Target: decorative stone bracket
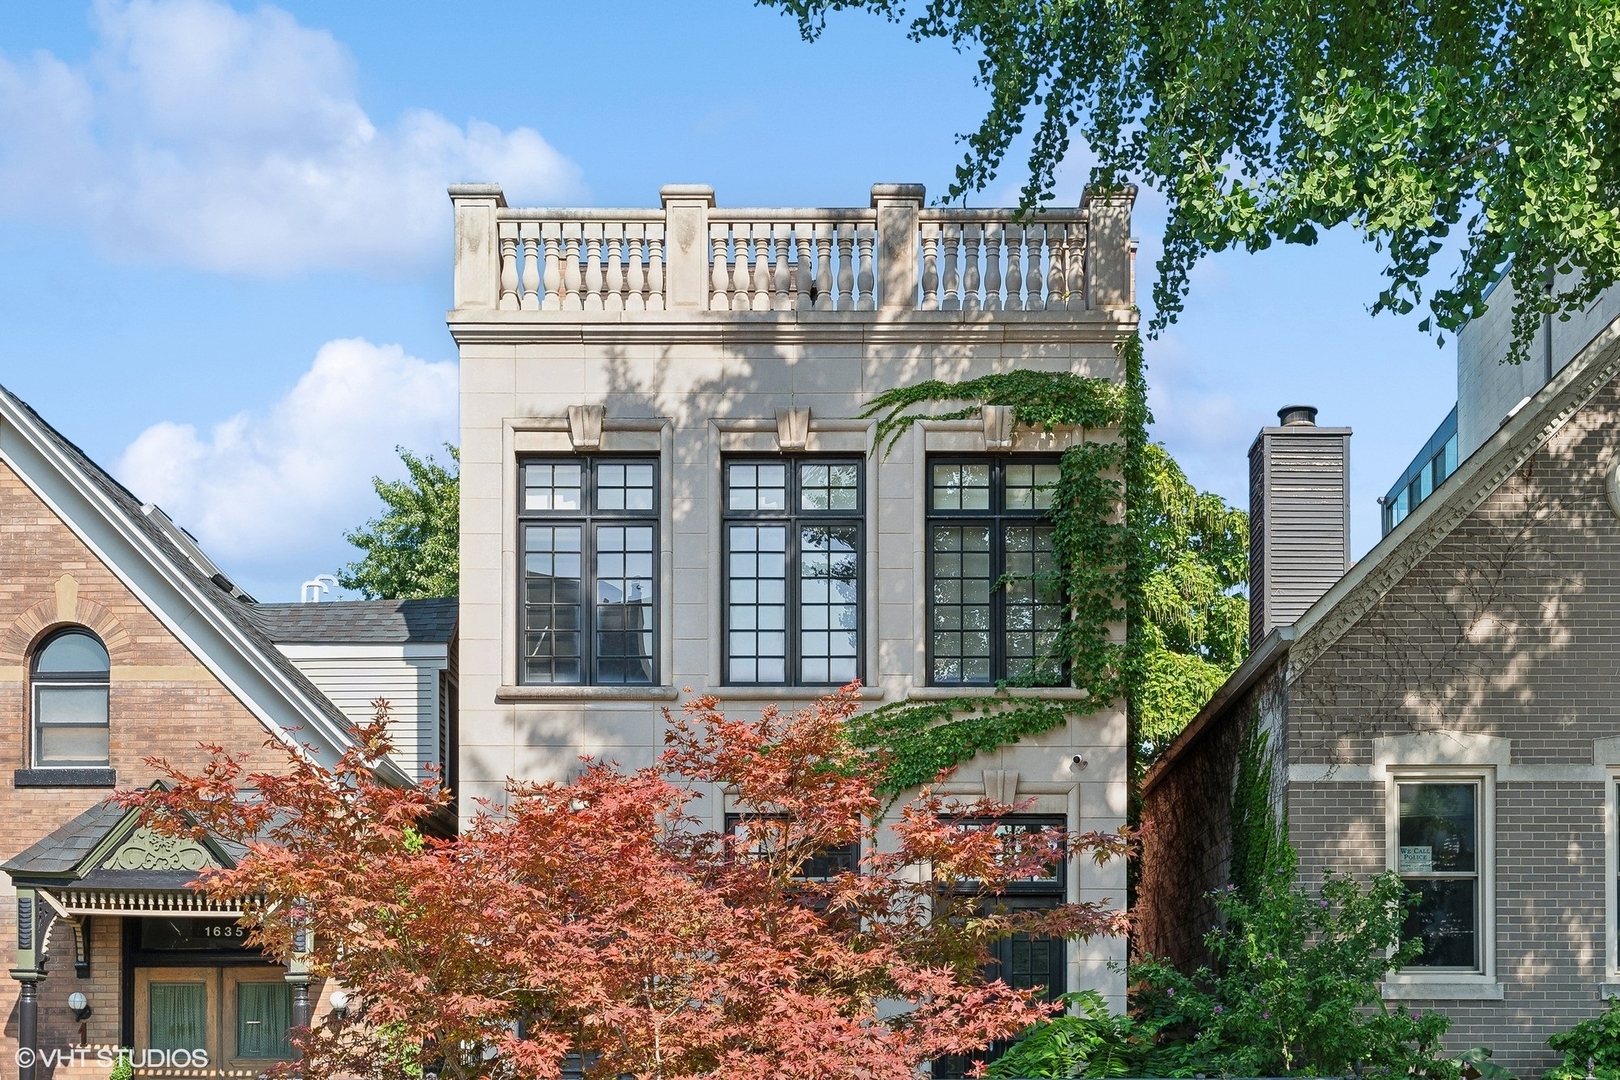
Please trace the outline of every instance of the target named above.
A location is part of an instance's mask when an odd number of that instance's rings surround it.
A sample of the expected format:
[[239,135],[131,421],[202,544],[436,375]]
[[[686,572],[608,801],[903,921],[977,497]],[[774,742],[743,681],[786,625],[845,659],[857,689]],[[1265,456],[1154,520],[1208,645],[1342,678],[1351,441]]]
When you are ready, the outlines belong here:
[[982,405],[981,412],[986,450],[1011,450],[1014,442],[1014,410],[1013,406],[997,405]]
[[777,408],[776,415],[778,450],[783,451],[801,451],[807,448],[811,411],[809,407]]
[[573,448],[577,451],[594,451],[600,449],[605,416],[605,407],[601,405],[572,405],[567,407],[567,414],[570,438]]

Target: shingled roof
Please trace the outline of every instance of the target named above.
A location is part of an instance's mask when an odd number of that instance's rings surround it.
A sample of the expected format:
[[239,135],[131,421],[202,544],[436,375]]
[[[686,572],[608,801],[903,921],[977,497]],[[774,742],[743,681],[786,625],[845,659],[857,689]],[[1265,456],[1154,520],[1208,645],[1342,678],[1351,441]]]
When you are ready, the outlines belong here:
[[312,603],[255,604],[250,609],[270,639],[277,644],[375,644],[448,643],[454,634],[458,613],[457,598],[391,600],[335,601]]
[[0,395],[31,423],[57,454],[66,459],[112,506],[128,527],[137,531],[164,556],[166,572],[189,580],[194,592],[215,614],[230,624],[250,650],[247,654],[263,670],[272,670],[283,686],[292,689],[319,717],[340,753],[352,722],[306,675],[276,648],[275,642],[256,612],[258,606],[222,576],[208,574],[145,509],[139,499],[21,399],[0,384]]

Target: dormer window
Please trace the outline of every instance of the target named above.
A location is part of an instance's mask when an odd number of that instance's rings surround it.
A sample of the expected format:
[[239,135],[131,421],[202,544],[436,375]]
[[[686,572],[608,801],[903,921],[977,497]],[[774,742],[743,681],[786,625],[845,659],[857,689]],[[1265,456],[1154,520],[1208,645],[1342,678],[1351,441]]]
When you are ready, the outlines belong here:
[[109,762],[109,656],[103,643],[89,631],[75,626],[52,634],[35,651],[31,666],[33,726],[33,763],[36,768],[106,767]]

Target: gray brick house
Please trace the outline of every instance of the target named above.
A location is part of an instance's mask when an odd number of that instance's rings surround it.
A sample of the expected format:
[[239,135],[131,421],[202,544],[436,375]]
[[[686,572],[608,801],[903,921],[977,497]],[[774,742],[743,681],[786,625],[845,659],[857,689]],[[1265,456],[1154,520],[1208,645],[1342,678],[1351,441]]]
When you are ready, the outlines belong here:
[[1349,436],[1314,427],[1303,417],[1263,432],[1251,452],[1255,579],[1252,653],[1143,781],[1143,817],[1151,821],[1138,892],[1139,948],[1192,965],[1214,916],[1205,894],[1231,877],[1233,796],[1240,746],[1262,732],[1273,760],[1273,800],[1283,810],[1305,883],[1329,869],[1363,875],[1396,869],[1423,898],[1408,930],[1424,940],[1422,960],[1385,982],[1383,995],[1453,1017],[1449,1046],[1492,1046],[1498,1062],[1528,1076],[1555,1063],[1546,1038],[1599,1010],[1619,985],[1616,819],[1620,801],[1620,707],[1614,690],[1620,643],[1620,321],[1601,327],[1364,558],[1346,570],[1342,540],[1323,524],[1342,519],[1347,456],[1333,457]]

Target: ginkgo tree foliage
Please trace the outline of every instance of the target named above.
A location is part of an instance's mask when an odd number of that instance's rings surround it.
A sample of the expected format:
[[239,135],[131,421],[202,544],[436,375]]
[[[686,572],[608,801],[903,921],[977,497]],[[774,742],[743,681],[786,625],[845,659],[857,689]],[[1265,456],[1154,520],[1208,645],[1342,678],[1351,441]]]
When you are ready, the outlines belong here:
[[[849,747],[842,726],[860,705],[852,686],[797,713],[766,708],[757,720],[725,717],[709,697],[667,714],[667,748],[655,765],[631,771],[592,760],[570,782],[510,783],[503,809],[481,809],[453,840],[417,831],[451,800],[432,780],[399,789],[378,780],[373,770],[389,751],[386,702],[335,769],[289,748],[283,770],[248,774],[242,756],[215,749],[210,765],[192,774],[162,765],[171,786],[120,794],[153,828],[195,836],[208,833],[246,847],[236,867],[201,874],[201,892],[216,898],[248,898],[249,943],[284,961],[305,940],[312,975],[337,978],[350,994],[349,1011],[297,1036],[303,1076],[390,1079],[425,1070],[456,1078],[554,1079],[569,1065],[591,1077],[914,1080],[923,1061],[976,1051],[1060,1009],[985,972],[991,943],[1017,933],[1083,938],[1124,932],[1124,916],[1101,900],[1033,912],[1000,902],[1015,880],[1044,875],[1060,859],[1126,857],[1128,836],[997,828],[1012,806],[923,793],[889,816],[879,845],[882,763]],[[724,789],[752,815],[728,833],[712,801]],[[830,854],[857,848],[860,854],[839,864]]]
[[[1022,198],[1028,207],[1052,198],[1059,165],[1081,143],[1096,157],[1093,183],[1145,182],[1163,193],[1170,211],[1154,294],[1158,328],[1177,316],[1194,262],[1209,251],[1314,242],[1321,230],[1349,224],[1387,252],[1386,283],[1373,308],[1403,312],[1427,304],[1425,328],[1456,329],[1481,310],[1488,287],[1511,265],[1519,355],[1544,313],[1582,307],[1620,277],[1620,7],[1611,0],[1410,0],[1394,3],[1294,0],[759,0],[796,16],[806,38],[817,37],[831,12],[852,7],[907,22],[913,39],[943,39],[978,56],[977,79],[988,95],[987,112],[969,135],[948,199],[981,190],[1001,171],[1014,144],[1027,135],[1030,147]],[[1425,280],[1438,255],[1461,249],[1455,273],[1437,288]],[[1542,286],[1550,269],[1561,276],[1550,294]]]

